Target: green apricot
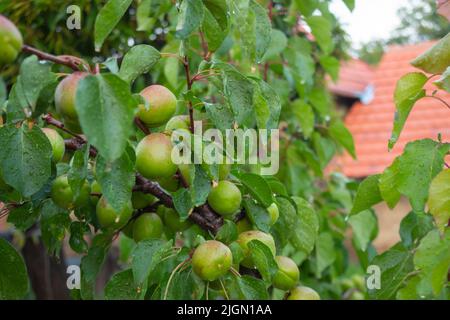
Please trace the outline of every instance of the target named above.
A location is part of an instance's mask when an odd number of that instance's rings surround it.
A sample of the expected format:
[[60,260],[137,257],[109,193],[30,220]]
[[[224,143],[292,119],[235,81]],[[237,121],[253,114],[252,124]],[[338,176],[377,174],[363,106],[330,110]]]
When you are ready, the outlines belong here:
[[[91,193],[100,194],[102,194],[101,187],[99,183],[96,180],[92,182],[91,187]],[[98,202],[100,197],[97,195],[91,195],[90,200],[91,198],[91,202],[95,205],[97,205]]]
[[82,72],[74,72],[68,76],[63,79],[58,85],[55,91],[55,101],[56,111],[63,117],[65,126],[71,130],[80,133],[81,129],[79,122],[78,117],[75,106],[75,100],[78,83],[81,79],[88,75],[88,73]]
[[127,224],[123,227],[122,232],[124,235],[131,239],[133,239],[133,234],[134,220],[129,220]]
[[275,243],[273,237],[269,234],[256,230],[247,231],[239,234],[238,239],[236,241],[240,246],[243,252],[245,258],[240,262],[244,267],[251,268],[255,267],[251,254],[250,250],[248,247],[248,243],[253,240],[258,240],[267,245],[275,257],[276,250]]
[[319,295],[316,291],[311,288],[304,286],[299,286],[290,291],[290,292],[287,298],[287,300],[320,300],[320,296]]
[[173,176],[177,170],[177,166],[173,163],[171,158],[172,148],[172,144],[169,137],[162,133],[152,133],[140,141],[136,149],[136,170],[146,178],[150,179],[161,178],[167,178]]
[[277,263],[278,267],[278,271],[273,278],[273,283],[272,281],[274,287],[283,290],[289,290],[295,287],[299,281],[299,277],[300,273],[298,268],[295,262],[291,259],[287,257],[283,256],[276,256],[275,259]]
[[354,291],[350,296],[349,299],[352,300],[365,300],[365,296],[362,292],[358,291]]
[[65,144],[64,140],[61,136],[56,130],[49,128],[42,128],[42,130],[49,140],[52,147],[52,153],[53,155],[52,160],[56,163],[61,161],[64,155],[65,151]]
[[156,239],[161,237],[163,229],[163,224],[160,217],[154,213],[144,213],[138,217],[135,221],[133,225],[133,239],[137,242],[148,239]]
[[366,290],[366,282],[364,277],[360,275],[356,274],[352,276],[351,279],[353,283],[355,288],[362,291]]
[[206,281],[213,281],[224,275],[230,270],[232,263],[232,254],[229,248],[221,242],[213,240],[210,240],[203,243],[197,247],[192,257],[192,264],[193,270],[197,276]]
[[231,165],[229,164],[219,164],[218,168],[219,170],[219,180],[225,180],[228,176],[231,170]]
[[21,50],[23,45],[23,40],[22,36],[20,32],[14,24],[8,19],[2,15],[0,15],[0,65],[7,64],[14,62]]
[[234,183],[226,180],[223,180],[218,182],[217,186],[212,189],[208,197],[208,203],[212,208],[216,212],[221,215],[228,216],[236,212],[240,208],[242,197],[241,193]]
[[69,184],[67,175],[63,175],[56,178],[53,183],[51,189],[51,197],[54,203],[62,208],[67,209],[71,209],[74,207],[81,207],[87,205],[89,201],[91,189],[89,184],[86,181],[81,188],[79,196],[75,200],[73,192]]
[[242,233],[246,231],[252,230],[253,228],[252,224],[251,223],[248,219],[249,218],[246,218],[239,220],[236,224],[238,234]]
[[174,176],[170,176],[168,177],[155,179],[161,187],[168,191],[173,192],[177,191],[179,189],[180,185],[179,180]]
[[158,127],[165,123],[172,117],[176,110],[177,100],[174,94],[170,90],[163,86],[159,85],[151,85],[141,91],[140,95],[147,101],[150,107],[147,110],[143,104],[139,106],[138,116],[147,126],[152,127]]
[[122,210],[118,212],[109,204],[103,195],[98,202],[96,207],[96,211],[97,219],[99,223],[103,228],[108,229],[116,230],[124,226],[128,222],[132,215],[133,210],[132,208],[131,201],[128,202]]
[[132,204],[134,209],[141,209],[146,207],[150,205],[154,202],[155,198],[152,194],[148,194],[141,192],[137,191],[132,193],[132,200],[131,198]]
[[172,131],[178,129],[182,129],[189,130],[190,128],[190,121],[189,116],[185,115],[176,115],[178,116],[173,116],[167,123],[165,127],[166,132],[167,131]]
[[166,226],[172,231],[174,232],[183,231],[190,227],[191,223],[187,220],[183,221],[180,220],[180,216],[179,215],[174,209],[170,208],[166,208],[164,212],[163,219],[165,227]]
[[276,203],[272,203],[267,209],[268,212],[270,216],[271,221],[271,225],[274,225],[278,219],[279,217],[279,211],[278,207]]

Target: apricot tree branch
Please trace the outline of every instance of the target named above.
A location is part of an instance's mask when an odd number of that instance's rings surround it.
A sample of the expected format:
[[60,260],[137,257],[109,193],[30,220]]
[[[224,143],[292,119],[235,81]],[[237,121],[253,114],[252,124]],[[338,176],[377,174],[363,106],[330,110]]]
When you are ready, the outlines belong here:
[[43,114],[42,118],[46,124],[51,125],[69,134],[74,137],[81,142],[86,143],[86,141],[84,138],[68,129],[65,126],[62,122],[54,118],[53,117],[50,113],[48,113],[44,115]]
[[150,133],[150,131],[141,120],[137,117],[135,117],[134,120],[134,122],[136,125],[144,134],[149,135]]
[[[187,56],[185,56],[184,59],[183,65],[185,72],[186,79],[187,85],[187,89],[190,91],[192,87],[193,82],[191,78],[190,71],[189,61]],[[191,133],[194,133],[194,126],[193,107],[192,103],[189,99],[188,104],[188,105],[190,124],[190,129]]]
[[22,50],[24,52],[33,54],[37,56],[40,60],[44,60],[53,62],[57,64],[63,65],[68,67],[75,71],[80,71],[80,67],[83,66],[88,70],[89,70],[88,64],[80,58],[73,56],[68,55],[56,56],[42,51],[33,47],[27,45],[23,45]]

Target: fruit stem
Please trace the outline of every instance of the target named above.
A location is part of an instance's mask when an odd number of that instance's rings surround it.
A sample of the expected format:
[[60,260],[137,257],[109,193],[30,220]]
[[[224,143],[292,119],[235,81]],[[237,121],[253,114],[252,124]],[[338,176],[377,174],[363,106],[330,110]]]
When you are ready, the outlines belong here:
[[[188,58],[187,56],[184,56],[184,60],[183,64],[185,72],[188,92],[189,91],[190,91],[192,87],[193,81],[191,78],[190,72],[190,68]],[[189,115],[190,125],[190,129],[191,133],[194,133],[194,126],[193,107],[192,103],[189,99],[188,104]]]

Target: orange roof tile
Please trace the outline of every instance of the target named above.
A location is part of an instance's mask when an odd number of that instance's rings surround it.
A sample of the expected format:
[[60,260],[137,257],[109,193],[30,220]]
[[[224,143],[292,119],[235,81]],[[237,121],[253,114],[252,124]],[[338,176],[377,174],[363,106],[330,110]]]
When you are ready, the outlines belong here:
[[[346,125],[352,133],[355,141],[357,160],[353,160],[347,153],[335,159],[334,165],[349,177],[363,177],[381,172],[392,163],[396,156],[400,155],[405,145],[412,140],[427,138],[436,139],[441,132],[443,141],[450,141],[450,110],[437,100],[430,98],[424,98],[416,104],[408,119],[398,142],[392,151],[388,152],[388,143],[393,125],[395,107],[393,96],[397,81],[407,72],[417,71],[409,62],[432,46],[435,42],[427,42],[419,44],[404,46],[393,46],[387,51],[373,74],[368,74],[368,81],[371,76],[374,89],[374,99],[368,104],[357,103],[353,105],[345,120]],[[450,103],[450,94],[440,91],[437,96]],[[431,80],[426,86],[430,93],[435,89]]]
[[358,98],[362,95],[370,84],[372,84],[373,79],[374,69],[367,64],[357,59],[351,59],[353,60],[346,61],[341,64],[339,75],[339,81],[336,83],[330,83],[329,86],[330,91],[335,94],[340,96]]

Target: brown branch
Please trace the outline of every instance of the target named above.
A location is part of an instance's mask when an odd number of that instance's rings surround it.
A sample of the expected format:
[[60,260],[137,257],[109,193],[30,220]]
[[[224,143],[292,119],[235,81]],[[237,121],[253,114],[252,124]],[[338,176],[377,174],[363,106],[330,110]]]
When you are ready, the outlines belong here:
[[66,128],[64,124],[60,121],[55,119],[50,113],[43,115],[42,118],[47,125],[51,125],[71,135],[81,142],[86,143],[86,139],[79,135]]
[[83,66],[89,71],[89,66],[85,61],[80,58],[73,56],[68,55],[56,56],[39,50],[33,47],[27,45],[23,45],[22,50],[24,52],[36,55],[40,60],[44,60],[53,62],[57,64],[63,65],[68,67],[75,71],[80,71],[80,67]]
[[449,105],[446,101],[439,97],[432,95],[426,95],[428,96],[424,96],[424,98],[433,98],[439,101],[445,105],[446,107],[450,109],[450,103]]
[[[65,141],[65,145],[66,149],[75,151],[80,149],[84,146],[86,142],[80,141],[79,140],[75,138],[70,138],[72,139],[66,139]],[[90,146],[90,151],[89,149],[90,156],[95,158],[96,157],[98,152],[97,151],[93,146]]]
[[[188,58],[186,55],[184,58],[183,66],[185,71],[186,80],[187,84],[187,89],[190,91],[192,87],[193,82],[190,75],[190,68]],[[194,123],[193,110],[193,106],[191,101],[188,101],[188,105],[190,124],[190,129],[191,133],[194,133]]]
[[142,121],[137,117],[135,117],[134,120],[134,122],[136,125],[144,134],[149,135],[150,133],[150,131]]

